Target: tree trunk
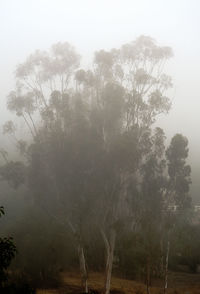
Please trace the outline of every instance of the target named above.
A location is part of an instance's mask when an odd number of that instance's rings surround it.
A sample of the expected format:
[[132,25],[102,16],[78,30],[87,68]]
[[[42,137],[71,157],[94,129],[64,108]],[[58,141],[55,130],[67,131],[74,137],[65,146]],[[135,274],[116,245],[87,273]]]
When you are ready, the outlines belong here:
[[23,117],[25,122],[28,127],[28,129],[29,129],[31,134],[34,140],[35,136],[35,135],[27,119],[26,120],[26,116],[22,113],[22,117]]
[[27,112],[30,119],[32,123],[35,133],[36,136],[37,134],[37,129],[35,125],[34,121],[30,113],[28,112]]
[[114,252],[115,246],[116,234],[115,230],[111,229],[109,241],[108,240],[103,231],[102,233],[103,237],[106,248],[106,262],[105,277],[104,294],[109,294],[110,292],[111,282],[112,270],[113,264]]
[[168,234],[167,249],[166,256],[165,267],[165,271],[164,282],[165,280],[164,285],[164,294],[167,292],[168,282],[168,263],[169,259],[170,243],[169,236]]
[[163,244],[163,240],[161,237],[160,246],[161,252],[160,267],[160,272],[161,272],[160,276],[163,277],[164,273],[164,253]]
[[82,286],[84,290],[84,293],[88,293],[88,275],[86,266],[86,262],[84,252],[83,246],[79,245],[78,250],[79,260],[80,266],[81,280]]
[[150,294],[150,259],[148,255],[146,265],[146,280],[147,290],[147,294]]

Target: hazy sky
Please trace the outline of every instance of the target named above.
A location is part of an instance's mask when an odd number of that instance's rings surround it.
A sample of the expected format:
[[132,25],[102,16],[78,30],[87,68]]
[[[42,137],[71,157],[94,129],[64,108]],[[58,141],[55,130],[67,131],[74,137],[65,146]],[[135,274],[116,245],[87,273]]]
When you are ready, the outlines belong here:
[[[200,9],[200,0],[0,0],[0,100],[0,123],[8,118],[5,109],[5,97],[14,85],[13,73],[17,64],[24,61],[26,57],[36,49],[47,49],[54,43],[61,41],[67,41],[76,47],[77,51],[88,61],[94,51],[102,48],[107,49],[120,46],[125,43],[133,40],[141,34],[150,36],[156,39],[159,45],[171,46],[174,52],[174,57],[169,63],[167,70],[174,80],[174,88],[172,92],[173,107],[169,115],[160,121],[169,137],[175,133],[180,132],[187,136],[190,142],[190,156],[194,165],[193,170],[200,168],[200,133],[199,129],[200,123]],[[200,189],[200,178],[192,180]]]

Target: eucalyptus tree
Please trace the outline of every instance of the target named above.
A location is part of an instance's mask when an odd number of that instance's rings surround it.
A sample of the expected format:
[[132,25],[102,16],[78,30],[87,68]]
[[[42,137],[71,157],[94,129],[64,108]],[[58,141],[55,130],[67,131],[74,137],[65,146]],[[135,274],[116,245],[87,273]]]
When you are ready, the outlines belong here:
[[[144,161],[149,151],[149,133],[156,118],[159,114],[168,112],[171,105],[170,100],[164,94],[167,89],[172,86],[171,78],[163,73],[163,67],[167,59],[172,56],[172,50],[168,47],[161,47],[157,46],[154,40],[148,37],[142,36],[133,42],[123,46],[119,49],[113,49],[110,51],[101,50],[95,54],[94,75],[94,90],[92,91],[93,103],[100,112],[103,112],[103,117],[101,125],[105,149],[110,155],[113,167],[112,172],[112,177],[107,177],[108,184],[102,185],[107,188],[101,196],[103,216],[100,222],[103,239],[104,240],[107,254],[106,261],[105,293],[109,294],[113,259],[117,229],[116,228],[118,223],[124,220],[124,213],[130,216],[130,212],[128,206],[128,198],[133,196],[128,193],[131,183],[138,183],[140,176],[140,168]],[[106,166],[106,171],[110,170]]]
[[176,205],[178,210],[174,213],[168,210],[165,217],[166,229],[165,227],[166,235],[166,251],[165,274],[164,293],[166,293],[168,285],[168,268],[170,248],[170,236],[176,224],[180,219],[184,217],[186,226],[187,228],[187,223],[186,221],[188,213],[187,212],[191,205],[191,198],[189,192],[191,181],[191,167],[187,163],[188,154],[189,150],[188,145],[188,139],[181,134],[175,134],[172,139],[169,146],[166,151],[166,155],[168,171],[168,180],[167,187],[165,195],[165,201],[169,207],[171,205]]
[[[16,90],[10,93],[8,97],[8,108],[19,116],[23,118],[32,136],[32,142],[28,148],[21,140],[21,146],[26,155],[27,175],[27,182],[34,197],[56,220],[70,227],[75,237],[78,248],[85,292],[88,292],[87,281],[87,270],[84,251],[84,230],[88,228],[89,219],[98,224],[105,245],[106,253],[105,294],[110,293],[110,285],[115,246],[118,228],[129,218],[134,216],[128,204],[128,200],[134,196],[130,187],[135,185],[135,191],[142,177],[141,169],[151,148],[149,144],[149,135],[158,115],[169,111],[171,104],[169,98],[165,95],[168,88],[172,86],[171,78],[163,73],[165,62],[173,55],[170,47],[159,47],[151,37],[142,36],[118,49],[96,51],[92,68],[88,70],[81,69],[79,65],[80,57],[71,45],[67,43],[53,45],[50,52],[37,51],[27,58],[25,62],[17,67],[16,74]],[[15,131],[8,123],[5,127],[6,132]]]
[[[7,106],[10,111],[14,111],[16,115],[23,118],[32,136],[32,142],[28,145],[22,140],[18,140],[18,146],[20,150],[26,156],[27,174],[27,182],[31,193],[39,205],[59,223],[69,227],[73,233],[77,244],[85,292],[88,292],[86,268],[85,259],[80,229],[82,224],[80,220],[81,216],[76,216],[78,210],[77,207],[80,203],[84,193],[80,188],[78,195],[78,187],[83,187],[85,179],[81,177],[81,171],[77,169],[81,164],[81,156],[79,156],[79,149],[75,150],[75,146],[81,149],[85,145],[83,133],[87,129],[85,115],[81,105],[84,107],[83,103],[76,94],[73,88],[74,84],[73,75],[75,70],[79,64],[79,56],[75,51],[73,47],[67,43],[53,45],[49,53],[37,51],[27,58],[25,62],[17,67],[16,74],[16,90],[11,92],[8,96]],[[14,172],[17,168],[10,170],[10,161],[2,170],[1,174],[6,179],[16,181]],[[11,122],[7,122],[4,126],[4,131],[11,134],[15,131]],[[82,159],[87,160],[82,151]],[[77,180],[77,183],[73,182],[72,176]],[[78,177],[82,182],[78,186]]]
[[190,206],[191,199],[189,193],[189,189],[191,182],[191,167],[187,163],[188,154],[189,150],[188,145],[188,139],[181,134],[176,134],[172,139],[168,148],[166,152],[166,155],[168,163],[169,185],[170,196],[173,196],[172,203],[179,206],[179,210],[181,211]]
[[152,135],[151,133],[149,139],[151,146],[147,154],[144,162],[141,167],[142,180],[140,194],[141,192],[141,210],[140,208],[141,218],[140,222],[141,226],[141,232],[143,241],[144,253],[146,260],[146,275],[147,293],[150,293],[151,278],[152,272],[156,273],[161,271],[160,265],[161,253],[160,243],[162,238],[162,233],[163,229],[162,225],[163,219],[163,192],[166,188],[167,180],[165,170],[166,172],[165,147],[165,135],[162,129],[157,127]]

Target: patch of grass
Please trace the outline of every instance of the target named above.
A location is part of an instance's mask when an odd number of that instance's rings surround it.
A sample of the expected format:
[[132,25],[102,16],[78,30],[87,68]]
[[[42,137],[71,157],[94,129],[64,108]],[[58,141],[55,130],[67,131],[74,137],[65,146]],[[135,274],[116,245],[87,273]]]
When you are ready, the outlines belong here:
[[[189,274],[179,273],[170,273],[169,280],[169,287],[166,294],[200,294],[200,275]],[[62,277],[63,285],[59,289],[39,290],[38,289],[37,294],[78,294],[82,293],[81,284],[81,279],[80,275],[76,272],[66,272],[62,273]],[[143,284],[136,281],[128,280],[113,276],[111,283],[111,294],[146,294],[146,286]],[[102,291],[104,284],[104,275],[101,273],[93,273],[95,272],[89,274],[89,278],[88,281],[90,289],[94,290],[98,293],[102,293]],[[163,294],[163,289],[160,285],[156,287],[151,287],[151,294]]]

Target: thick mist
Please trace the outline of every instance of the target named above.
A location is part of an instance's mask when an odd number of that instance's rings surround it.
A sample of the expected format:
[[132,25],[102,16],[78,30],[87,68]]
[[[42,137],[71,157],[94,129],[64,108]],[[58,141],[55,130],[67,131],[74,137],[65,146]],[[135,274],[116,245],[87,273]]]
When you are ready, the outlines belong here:
[[46,50],[54,43],[68,41],[82,54],[82,63],[87,66],[91,61],[93,52],[100,49],[110,49],[132,40],[142,34],[151,36],[159,42],[172,47],[175,56],[168,64],[168,73],[172,76],[174,87],[171,94],[173,106],[169,114],[160,121],[169,137],[176,132],[185,134],[189,138],[190,157],[193,168],[193,181],[192,192],[195,202],[199,204],[198,187],[199,189],[198,173],[200,140],[196,133],[200,121],[198,116],[199,102],[199,93],[200,59],[199,55],[200,43],[198,38],[199,30],[199,19],[198,15],[199,7],[199,1],[158,1],[154,0],[150,1],[61,1],[21,1],[8,1],[0,3],[1,35],[0,61],[1,67],[1,86],[0,90],[1,100],[1,124],[10,116],[6,110],[6,96],[14,84],[14,72],[17,64],[23,62],[27,56],[37,49]]
[[199,181],[200,163],[199,108],[200,76],[199,1],[129,0],[110,1],[18,0],[8,0],[0,3],[0,66],[1,79],[0,88],[0,256],[0,293],[13,294],[21,293],[31,294],[52,293],[122,294],[135,293],[139,294],[174,293],[198,293],[200,284],[200,212]]

